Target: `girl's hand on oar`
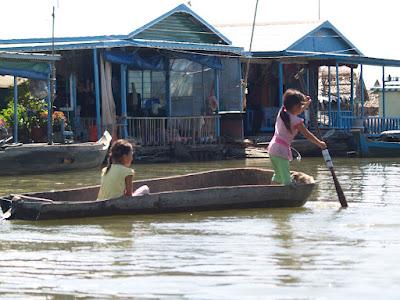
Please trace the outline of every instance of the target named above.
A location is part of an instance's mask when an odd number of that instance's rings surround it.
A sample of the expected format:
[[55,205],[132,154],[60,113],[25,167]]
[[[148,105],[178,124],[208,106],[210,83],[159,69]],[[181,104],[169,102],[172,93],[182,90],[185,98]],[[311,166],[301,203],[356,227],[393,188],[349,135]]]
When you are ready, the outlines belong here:
[[321,148],[321,150],[327,149],[327,146],[325,142],[324,141],[320,141],[318,145],[319,148]]

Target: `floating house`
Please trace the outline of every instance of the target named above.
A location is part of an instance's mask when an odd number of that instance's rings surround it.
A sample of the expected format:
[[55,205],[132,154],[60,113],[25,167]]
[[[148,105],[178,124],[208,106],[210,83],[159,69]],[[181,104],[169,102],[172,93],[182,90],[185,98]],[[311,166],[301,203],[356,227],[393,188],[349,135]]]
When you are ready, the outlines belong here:
[[[61,56],[61,60],[56,62],[56,75],[57,83],[56,96],[53,105],[66,113],[75,133],[82,140],[99,138],[105,128],[112,132],[115,136],[132,139],[144,146],[160,146],[170,144],[178,141],[190,144],[212,143],[217,141],[220,136],[230,134],[232,119],[231,115],[242,111],[242,96],[240,55],[244,49],[232,45],[231,41],[215,28],[184,4],[179,6],[125,35],[54,38],[40,38],[0,40],[0,51],[35,53],[40,52],[48,53],[53,52]],[[241,114],[235,121],[242,128]]]
[[[385,67],[400,67],[400,61],[396,60],[375,58],[366,56],[329,21],[317,22],[258,23],[255,27],[249,67],[248,88],[245,104],[246,105],[245,132],[247,136],[266,135],[273,133],[276,114],[282,105],[282,95],[287,88],[296,88],[311,96],[315,100],[320,101],[313,101],[314,111],[318,111],[319,127],[329,129],[334,128],[346,131],[355,126],[363,125],[367,131],[372,133],[383,128],[388,129],[399,129],[389,127],[393,124],[384,111],[380,117],[366,115],[364,108],[366,94],[363,81],[363,65],[381,66],[383,78],[385,73]],[[219,26],[221,30],[231,38],[234,44],[244,47],[249,52],[251,24],[231,24]],[[321,66],[327,69],[328,90],[326,99],[318,99]],[[339,71],[345,67],[350,78],[344,83]],[[345,96],[341,94],[342,84],[346,84],[348,92]],[[242,58],[243,70],[247,69],[248,58]],[[326,105],[318,105],[325,101]],[[385,99],[385,92],[381,98]],[[333,90],[332,81],[335,86]]]
[[[234,138],[258,135],[271,135],[274,129],[276,115],[282,104],[282,95],[287,88],[297,88],[308,94],[314,99],[313,105],[318,114],[319,127],[329,129],[333,128],[345,131],[362,124],[367,132],[376,133],[381,130],[398,129],[393,116],[389,116],[384,108],[379,116],[366,115],[365,106],[366,95],[363,80],[363,65],[382,66],[382,77],[385,78],[385,67],[400,67],[400,61],[366,56],[353,44],[329,21],[319,22],[258,23],[255,27],[252,49],[250,54],[248,47],[251,34],[251,25],[235,24],[214,27],[185,5],[179,6],[125,35],[16,39],[0,40],[0,51],[34,53],[41,52],[58,54],[62,58],[55,63],[57,84],[54,107],[65,112],[76,136],[83,140],[96,140],[106,128],[116,136],[131,139],[144,146],[162,146],[180,142],[193,145],[213,143],[223,136]],[[327,95],[319,96],[322,68],[326,69],[328,85]],[[245,92],[242,82],[248,70],[248,84]],[[342,69],[348,69],[345,83],[341,74]],[[386,99],[386,89],[382,88],[382,104]],[[346,85],[344,96],[342,85]]]

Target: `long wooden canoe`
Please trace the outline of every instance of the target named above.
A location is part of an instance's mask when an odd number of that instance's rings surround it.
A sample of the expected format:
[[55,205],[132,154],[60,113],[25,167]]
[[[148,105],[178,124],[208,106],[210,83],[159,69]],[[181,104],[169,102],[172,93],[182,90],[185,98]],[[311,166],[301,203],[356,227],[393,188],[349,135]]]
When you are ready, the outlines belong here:
[[147,183],[150,189],[150,194],[136,197],[123,197],[106,200],[95,200],[100,186],[49,192],[42,192],[19,195],[10,195],[0,198],[1,207],[7,218],[12,219],[37,220],[67,218],[89,217],[136,214],[152,214],[174,212],[266,207],[299,207],[305,204],[314,186],[314,178],[303,173],[292,172],[298,184],[289,186],[270,185],[273,171],[259,168],[236,168],[216,170],[185,175],[137,181],[133,184],[135,188]]

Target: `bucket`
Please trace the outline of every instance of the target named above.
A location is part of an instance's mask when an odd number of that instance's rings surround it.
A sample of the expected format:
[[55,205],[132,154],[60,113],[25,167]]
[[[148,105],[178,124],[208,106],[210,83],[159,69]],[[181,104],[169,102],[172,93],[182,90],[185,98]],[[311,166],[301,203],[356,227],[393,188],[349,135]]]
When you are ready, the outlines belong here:
[[97,127],[96,125],[90,125],[88,129],[89,137],[89,141],[94,142],[96,142],[98,140],[98,136]]

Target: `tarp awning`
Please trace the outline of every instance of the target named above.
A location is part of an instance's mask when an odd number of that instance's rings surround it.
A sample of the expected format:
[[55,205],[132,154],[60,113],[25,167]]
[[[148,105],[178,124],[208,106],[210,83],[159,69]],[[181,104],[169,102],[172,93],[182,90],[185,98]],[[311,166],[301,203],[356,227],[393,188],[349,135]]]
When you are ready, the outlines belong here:
[[165,70],[165,56],[167,56],[171,58],[180,58],[189,60],[210,68],[215,69],[222,69],[221,59],[218,57],[210,55],[205,55],[188,53],[166,52],[165,51],[165,55],[158,54],[154,54],[150,56],[146,57],[137,53],[128,53],[120,51],[107,51],[104,53],[104,57],[107,61],[118,64],[124,64],[133,69],[144,70],[148,70],[161,71]]
[[168,52],[168,56],[172,58],[177,58],[186,59],[195,62],[199,64],[210,68],[219,70],[222,69],[222,63],[220,58],[212,55],[206,55],[187,53],[172,52]]
[[120,51],[107,51],[104,53],[104,57],[107,61],[118,64],[124,64],[131,68],[141,70],[146,70],[161,71],[165,70],[165,57],[161,55],[153,55],[149,57],[143,57],[137,53],[127,53]]
[[0,75],[8,75],[26,78],[32,79],[43,80],[47,80],[50,69],[48,63],[42,62],[17,61],[9,60],[0,60]]

